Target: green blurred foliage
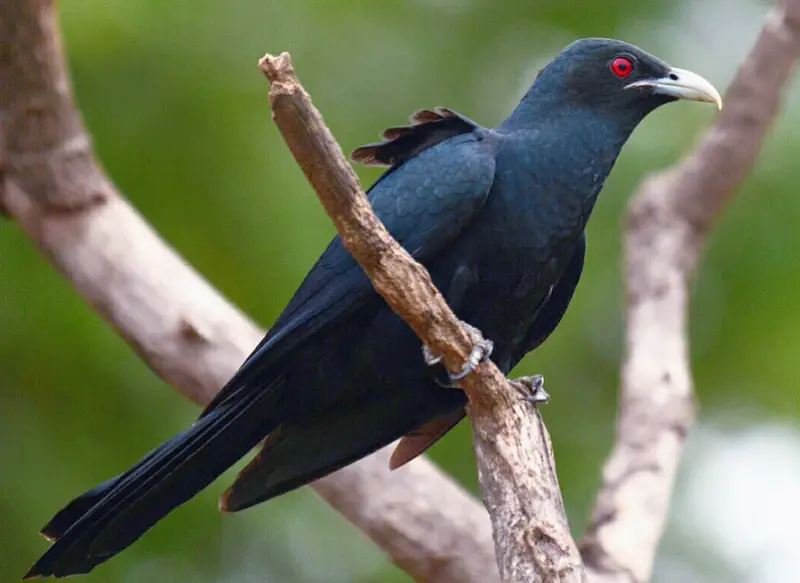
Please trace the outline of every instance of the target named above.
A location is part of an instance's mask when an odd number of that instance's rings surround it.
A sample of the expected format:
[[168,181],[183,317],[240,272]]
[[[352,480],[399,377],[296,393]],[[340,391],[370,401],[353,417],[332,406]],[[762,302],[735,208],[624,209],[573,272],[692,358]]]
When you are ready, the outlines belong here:
[[[186,2],[62,0],[62,25],[77,97],[102,163],[129,200],[176,249],[233,302],[268,327],[335,232],[270,121],[266,83],[254,65],[263,52],[291,51],[297,71],[346,152],[373,139],[382,128],[400,123],[415,109],[445,104],[489,126],[505,117],[542,64],[576,36],[614,36],[635,42],[676,65],[694,69],[724,88],[758,31],[766,6],[740,0],[733,7],[718,0],[686,3],[583,0],[520,2],[516,0],[311,1]],[[0,583],[16,581],[47,545],[35,534],[51,514],[74,495],[127,468],[144,453],[191,422],[198,410],[159,380],[59,276],[12,222],[0,223],[0,428]],[[699,277],[692,312],[693,359],[703,416],[742,425],[769,418],[797,419],[800,408],[794,381],[800,372],[797,296],[800,265],[793,257],[800,244],[800,205],[794,172],[800,140],[798,100],[792,96],[755,172],[721,221]],[[636,132],[612,175],[589,228],[590,249],[583,282],[560,329],[544,347],[521,364],[518,373],[544,372],[554,401],[543,410],[554,441],[561,483],[575,533],[583,529],[613,433],[620,359],[623,352],[620,222],[627,200],[645,174],[671,164],[693,145],[714,116],[712,108],[680,103],[657,112]],[[214,503],[230,474],[157,526],[135,546],[82,580],[92,582],[152,581],[399,582],[409,578],[387,563],[366,539],[306,489],[238,515],[220,516]],[[475,492],[476,476],[466,423],[434,449],[432,458]],[[357,169],[366,185],[378,175],[376,169]]]

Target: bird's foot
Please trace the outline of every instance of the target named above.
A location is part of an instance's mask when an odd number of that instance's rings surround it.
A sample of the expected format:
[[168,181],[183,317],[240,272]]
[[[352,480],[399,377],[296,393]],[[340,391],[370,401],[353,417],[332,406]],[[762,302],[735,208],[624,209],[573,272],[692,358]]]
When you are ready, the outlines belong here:
[[480,330],[462,321],[462,323],[473,341],[473,347],[471,352],[460,372],[454,375],[450,375],[451,381],[458,381],[464,378],[472,372],[481,364],[490,358],[494,348],[494,342],[484,338]]
[[544,377],[541,375],[535,375],[533,376],[527,376],[512,380],[511,383],[522,396],[523,400],[536,406],[542,404],[547,404],[551,396],[544,390]]
[[[483,338],[481,331],[467,323],[462,321],[462,325],[464,326],[474,343],[472,351],[463,366],[460,372],[453,374],[448,373],[449,380],[449,384],[440,382],[437,378],[437,384],[449,387],[456,388],[456,383],[470,374],[478,366],[490,358],[495,344],[491,340]],[[425,363],[429,366],[435,366],[441,362],[441,356],[434,355],[427,345],[423,345],[423,356]]]

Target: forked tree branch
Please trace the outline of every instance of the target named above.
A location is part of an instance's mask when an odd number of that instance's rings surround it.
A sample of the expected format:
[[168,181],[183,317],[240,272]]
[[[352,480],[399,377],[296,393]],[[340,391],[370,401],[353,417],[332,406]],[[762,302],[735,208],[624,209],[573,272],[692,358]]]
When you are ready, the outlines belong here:
[[694,397],[689,360],[687,325],[690,286],[707,240],[716,221],[757,159],[763,140],[779,111],[781,95],[800,55],[800,0],[782,0],[768,15],[762,31],[727,92],[724,111],[693,153],[675,167],[647,179],[631,202],[626,231],[627,349],[622,372],[621,400],[615,445],[604,470],[602,488],[597,499],[589,529],[580,547],[591,580],[606,583],[646,583],[650,578],[686,436],[694,420]]

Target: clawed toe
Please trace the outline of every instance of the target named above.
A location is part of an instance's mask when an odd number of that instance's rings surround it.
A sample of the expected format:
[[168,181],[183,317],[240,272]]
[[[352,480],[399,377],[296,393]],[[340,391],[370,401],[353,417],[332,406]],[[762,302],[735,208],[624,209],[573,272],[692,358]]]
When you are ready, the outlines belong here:
[[474,346],[467,360],[458,374],[450,375],[451,381],[457,381],[461,380],[474,371],[475,368],[487,360],[493,351],[494,345],[491,340],[481,338]]
[[[476,369],[481,364],[490,358],[494,348],[494,344],[491,340],[483,338],[482,333],[476,328],[464,322],[461,322],[467,330],[474,342],[474,346],[461,371],[455,374],[448,374],[450,386],[455,387],[457,382],[463,379]],[[430,366],[434,366],[441,363],[442,357],[435,355],[427,345],[423,345],[423,358],[426,365]],[[444,384],[437,380],[438,384],[445,386]]]
[[541,375],[535,375],[533,376],[521,377],[511,382],[522,395],[523,400],[536,405],[549,403],[550,396],[544,388],[544,377]]
[[440,363],[443,357],[434,355],[430,348],[426,345],[423,345],[423,357],[424,361],[427,366],[434,366]]

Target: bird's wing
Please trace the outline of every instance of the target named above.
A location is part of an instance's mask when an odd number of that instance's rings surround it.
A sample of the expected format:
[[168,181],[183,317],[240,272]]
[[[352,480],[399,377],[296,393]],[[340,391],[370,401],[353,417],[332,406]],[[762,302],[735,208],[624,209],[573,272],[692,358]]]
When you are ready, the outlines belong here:
[[[493,140],[487,138],[491,132],[482,129],[448,138],[431,146],[389,170],[369,192],[369,198],[375,212],[395,239],[419,261],[427,261],[453,241],[484,204],[494,180],[495,161]],[[234,377],[205,410],[203,416],[242,390],[247,390],[247,379],[258,374],[292,349],[313,335],[357,310],[376,296],[371,283],[337,236],[311,270],[271,330],[244,363]]]
[[393,470],[399,468],[421,455],[431,447],[462,420],[466,413],[463,408],[460,408],[432,419],[414,431],[402,437],[393,451],[389,464],[389,469]]
[[[395,238],[402,243],[398,233],[413,231],[411,223],[397,224],[397,235],[389,223],[393,211],[391,205],[403,197],[404,188],[400,184],[399,192],[385,188],[382,182],[413,158],[430,148],[457,136],[477,132],[478,138],[487,131],[471,120],[451,110],[442,107],[431,110],[419,110],[410,117],[412,125],[389,128],[383,132],[384,141],[359,147],[351,155],[352,160],[368,165],[390,166],[373,184],[366,193],[376,213]],[[336,236],[288,304],[270,331],[255,350],[255,352],[297,314],[297,310],[306,304],[309,297],[327,285],[329,281],[344,270],[357,267],[349,253],[345,252],[340,238]],[[424,171],[420,162],[414,162],[414,168],[406,169],[409,174]],[[424,250],[419,250],[415,256],[423,260]],[[395,214],[403,215],[399,206]],[[480,198],[481,192],[474,195]]]

